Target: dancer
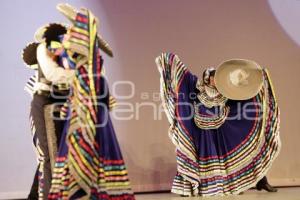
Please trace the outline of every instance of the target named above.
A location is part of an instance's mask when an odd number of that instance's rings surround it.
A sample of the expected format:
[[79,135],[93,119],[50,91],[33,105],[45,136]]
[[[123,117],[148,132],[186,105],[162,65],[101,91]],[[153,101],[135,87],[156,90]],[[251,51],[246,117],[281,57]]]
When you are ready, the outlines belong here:
[[[66,100],[68,92],[68,88],[60,86],[65,85],[66,87],[74,75],[74,70],[65,70],[62,68],[53,60],[55,56],[51,52],[47,50],[47,45],[52,41],[58,40],[60,35],[66,32],[65,27],[59,24],[49,24],[39,29],[35,36],[37,42],[30,43],[23,51],[23,59],[29,68],[36,70],[35,76],[31,78],[27,85],[26,90],[30,92],[33,97],[31,104],[30,117],[30,121],[34,145],[36,149],[38,157],[38,165],[28,199],[30,200],[41,199],[47,199],[48,193],[50,189],[52,173],[51,172],[51,162],[53,162],[53,155],[56,154],[57,142],[50,146],[49,145],[49,138],[56,138],[51,142],[60,140],[60,136],[64,125],[64,121],[60,120],[58,116],[55,117],[56,113],[50,112],[55,109],[49,108],[46,109],[47,106],[55,104],[63,104]],[[53,127],[45,127],[49,124]]]
[[[279,152],[281,145],[279,135],[279,111],[270,78],[266,69],[261,69],[255,62],[246,60],[231,60],[223,63],[218,67],[214,78],[214,69],[207,69],[201,79],[191,73],[175,54],[169,53],[164,53],[155,60],[161,76],[161,95],[167,117],[170,124],[169,135],[176,148],[177,164],[177,173],[173,181],[172,192],[185,196],[204,196],[238,194],[252,187],[265,176]],[[231,85],[225,84],[230,81]],[[216,87],[213,86],[216,81]]]
[[[219,76],[215,77],[216,70],[213,68],[208,69],[204,71],[203,76],[203,83],[208,87],[209,87],[213,88],[217,90],[215,82],[215,80],[218,84],[219,92],[224,96],[228,97],[228,99],[233,99],[242,100],[247,99],[257,93],[256,88],[258,87],[254,87],[253,86],[254,90],[253,94],[251,94],[250,89],[247,93],[247,97],[241,97],[241,91],[237,91],[239,90],[239,86],[233,85],[228,85],[231,83],[227,81],[225,82],[227,76],[230,80],[233,71],[237,72],[241,72],[241,77],[243,76],[243,72],[239,68],[240,66],[235,70],[232,69],[230,70],[227,69],[233,66],[226,65],[222,64],[218,69],[218,75]],[[277,189],[270,185],[268,181],[266,176],[265,176],[257,182],[256,187],[257,190],[265,190],[269,192],[277,192]],[[250,91],[250,97],[249,95],[248,97],[249,93]],[[246,88],[242,88],[243,90]],[[247,76],[246,73],[245,76]],[[258,83],[260,83],[259,80]]]
[[63,46],[65,49],[60,56],[68,59],[68,62],[73,62],[76,72],[75,77],[71,85],[72,94],[69,99],[68,116],[69,119],[64,130],[61,143],[56,161],[49,199],[84,199],[119,200],[123,199],[130,200],[135,199],[130,187],[127,172],[108,111],[110,106],[110,96],[108,92],[108,85],[102,73],[103,69],[103,61],[100,49],[109,55],[113,55],[109,46],[101,37],[97,32],[97,20],[91,11],[83,8],[78,11],[70,5],[64,4],[59,4],[58,8],[67,18],[71,20],[72,24],[64,38]]

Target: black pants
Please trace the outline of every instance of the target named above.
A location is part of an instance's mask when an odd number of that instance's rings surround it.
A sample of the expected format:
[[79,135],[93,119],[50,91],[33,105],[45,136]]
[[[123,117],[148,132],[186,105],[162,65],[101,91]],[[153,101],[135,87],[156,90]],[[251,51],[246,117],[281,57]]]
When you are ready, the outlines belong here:
[[[49,104],[58,103],[63,103],[65,100],[54,99],[50,97],[42,95],[34,95],[31,105],[30,115],[32,121],[34,142],[38,152],[39,152],[39,164],[36,171],[30,193],[28,199],[32,200],[39,199],[39,197],[43,197],[43,199],[47,199],[48,194],[51,186],[51,181],[52,177],[51,168],[50,157],[49,153],[47,136],[45,120],[44,111],[45,106]],[[55,129],[55,133],[57,138],[57,146],[59,143],[62,131],[63,131],[64,121],[60,120],[54,120]],[[42,183],[39,183],[41,179],[39,180],[42,173]],[[41,185],[42,191],[39,191],[39,185]]]

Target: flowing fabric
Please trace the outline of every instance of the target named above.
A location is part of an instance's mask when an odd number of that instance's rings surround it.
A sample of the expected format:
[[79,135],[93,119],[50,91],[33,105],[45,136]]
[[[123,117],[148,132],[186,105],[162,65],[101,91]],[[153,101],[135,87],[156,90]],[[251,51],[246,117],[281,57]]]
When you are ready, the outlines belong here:
[[[73,26],[68,33],[70,37],[65,45],[68,51],[72,51],[77,50],[77,57],[70,57],[76,64],[76,75],[71,86],[72,91],[72,95],[69,100],[68,113],[68,121],[65,127],[55,166],[49,199],[91,199],[112,200],[116,199],[120,200],[124,199],[129,200],[134,199],[130,186],[127,172],[117,140],[108,111],[112,100],[108,92],[108,85],[102,74],[103,61],[99,49],[98,43],[96,19],[92,13],[85,9],[81,9],[77,16]],[[82,62],[83,59],[88,62]],[[76,45],[76,49],[72,48]]]
[[[170,53],[164,53],[156,59],[156,61],[161,77],[160,81],[161,87],[161,94],[166,114],[170,124],[169,135],[176,148],[177,166],[177,173],[173,181],[172,192],[183,195],[196,195],[205,196],[218,195],[237,194],[254,186],[267,172],[280,151],[281,144],[279,136],[279,111],[272,85],[268,72],[264,68],[264,85],[258,95],[251,99],[243,101],[237,101],[229,100],[225,103],[225,107],[212,106],[210,109],[202,104],[196,96],[200,92],[197,87],[198,78],[190,72],[187,68],[180,60],[177,55]],[[225,110],[226,119],[220,123],[219,117],[215,119],[215,116],[221,116],[220,110]],[[197,125],[196,121],[203,118],[212,120],[201,120],[201,128]]]

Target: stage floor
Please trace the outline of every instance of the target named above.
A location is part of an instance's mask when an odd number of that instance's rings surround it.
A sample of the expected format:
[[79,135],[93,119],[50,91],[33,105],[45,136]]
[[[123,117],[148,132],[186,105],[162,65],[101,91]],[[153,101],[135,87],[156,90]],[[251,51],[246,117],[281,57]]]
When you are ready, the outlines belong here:
[[218,197],[211,197],[207,198],[201,197],[180,197],[180,196],[169,193],[165,193],[145,194],[137,194],[136,197],[137,200],[193,200],[197,199],[214,200],[300,200],[300,187],[292,187],[288,188],[279,188],[278,192],[276,193],[270,193],[259,191],[254,190],[250,190],[241,195]]

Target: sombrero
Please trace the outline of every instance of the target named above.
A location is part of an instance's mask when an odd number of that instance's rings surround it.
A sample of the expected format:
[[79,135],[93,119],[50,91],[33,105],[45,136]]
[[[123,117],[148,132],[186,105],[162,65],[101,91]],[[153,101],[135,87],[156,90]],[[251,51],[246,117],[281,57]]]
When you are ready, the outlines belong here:
[[[73,23],[75,22],[77,15],[80,11],[77,11],[77,9],[70,5],[65,3],[61,3],[57,5],[57,9],[67,18]],[[98,42],[99,48],[105,52],[108,55],[112,57],[113,57],[113,53],[111,48],[109,44],[104,40],[102,36],[98,33]],[[99,22],[99,20],[96,21]]]
[[229,99],[236,100],[244,100],[249,99],[257,95],[262,87],[263,81],[263,75],[262,68],[255,62],[250,60],[242,59],[232,59],[226,61],[222,63],[217,67],[214,79],[215,83],[217,89],[221,94]]

